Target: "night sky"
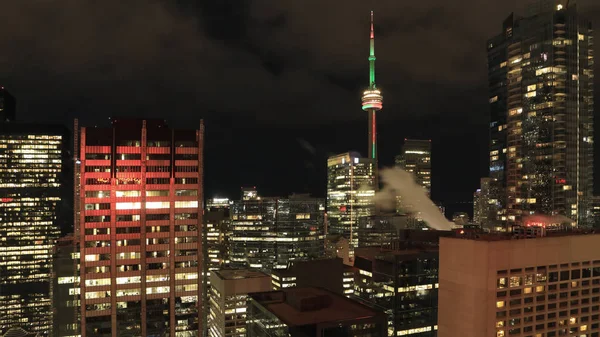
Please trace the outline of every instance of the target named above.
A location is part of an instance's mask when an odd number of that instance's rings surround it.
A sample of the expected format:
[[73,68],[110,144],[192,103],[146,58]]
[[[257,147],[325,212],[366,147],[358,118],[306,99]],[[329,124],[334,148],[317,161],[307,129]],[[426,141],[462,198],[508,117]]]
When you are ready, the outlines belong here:
[[[79,117],[81,125],[107,124],[109,116],[164,118],[174,127],[196,128],[201,117],[206,123],[206,196],[238,197],[240,186],[257,186],[261,195],[286,195],[292,192],[306,192],[325,197],[326,157],[352,149],[367,154],[367,115],[360,109],[360,93],[368,84],[368,31],[369,9],[375,9],[376,33],[377,82],[384,94],[384,109],[378,116],[380,165],[391,165],[405,137],[432,139],[432,199],[448,204],[449,212],[472,209],[470,205],[454,203],[471,200],[481,176],[487,175],[488,122],[486,40],[501,31],[502,22],[522,1],[479,0],[363,1],[283,0],[127,1],[49,0],[41,1],[3,1],[0,13],[0,82],[18,98],[18,120],[72,124],[72,118]],[[578,1],[580,9],[600,28],[600,0]],[[596,79],[600,78],[600,61],[596,63]],[[595,158],[600,158],[598,145]]]

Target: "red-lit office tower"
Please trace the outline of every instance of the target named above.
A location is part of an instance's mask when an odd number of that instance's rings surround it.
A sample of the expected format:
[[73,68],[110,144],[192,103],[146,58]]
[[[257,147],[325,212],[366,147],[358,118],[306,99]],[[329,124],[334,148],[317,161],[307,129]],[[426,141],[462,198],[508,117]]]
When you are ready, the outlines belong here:
[[81,336],[196,336],[202,329],[201,306],[202,249],[201,239],[203,184],[203,125],[201,121],[198,130],[172,130],[161,120],[113,120],[110,128],[81,128],[80,137],[80,210],[81,288]]
[[374,167],[373,165],[375,181],[374,185],[376,192],[379,186],[377,146],[377,137],[376,112],[382,109],[383,98],[380,91],[377,87],[375,81],[375,58],[374,40],[375,42],[374,34],[373,11],[371,11],[370,30],[370,51],[368,61],[369,59],[369,87],[363,92],[362,99],[362,109],[369,113],[369,139],[368,158],[374,161]]

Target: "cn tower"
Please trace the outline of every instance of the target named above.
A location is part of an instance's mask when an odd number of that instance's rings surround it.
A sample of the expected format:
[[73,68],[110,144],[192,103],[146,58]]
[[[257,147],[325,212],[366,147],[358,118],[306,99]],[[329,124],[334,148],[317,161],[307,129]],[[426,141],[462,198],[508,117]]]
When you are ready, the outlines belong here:
[[368,59],[369,61],[369,87],[364,92],[362,96],[362,109],[368,113],[369,119],[368,139],[369,145],[368,151],[369,157],[373,162],[374,185],[375,191],[379,190],[378,160],[377,149],[377,137],[376,112],[382,109],[383,98],[380,91],[377,87],[375,81],[375,59],[376,61],[374,45],[375,39],[374,34],[373,11],[370,12],[370,50]]

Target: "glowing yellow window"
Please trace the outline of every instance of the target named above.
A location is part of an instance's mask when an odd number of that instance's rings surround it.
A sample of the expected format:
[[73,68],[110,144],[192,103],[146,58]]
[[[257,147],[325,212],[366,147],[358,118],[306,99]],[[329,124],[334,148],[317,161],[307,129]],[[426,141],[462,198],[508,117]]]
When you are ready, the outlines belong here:
[[543,286],[537,286],[536,288],[536,292],[543,292],[545,289],[545,287]]
[[532,293],[532,287],[527,287],[526,288],[525,287],[523,291],[525,294],[529,294]]
[[497,337],[504,337],[505,335],[504,330],[501,330],[497,331]]
[[506,288],[507,283],[507,279],[505,278],[499,278],[497,284],[497,286],[499,289]]
[[498,308],[503,308],[505,305],[505,301],[497,301],[496,306]]

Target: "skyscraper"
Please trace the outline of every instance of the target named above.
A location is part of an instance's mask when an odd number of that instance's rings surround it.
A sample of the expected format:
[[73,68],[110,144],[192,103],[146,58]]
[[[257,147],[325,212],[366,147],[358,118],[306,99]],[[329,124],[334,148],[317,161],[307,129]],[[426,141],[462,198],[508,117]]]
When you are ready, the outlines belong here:
[[529,16],[522,18],[512,14],[504,21],[502,33],[487,42],[490,92],[490,177],[498,179],[506,195],[501,202],[507,213],[502,217],[510,224],[519,223],[522,216],[537,213],[552,215],[564,215],[576,220],[579,226],[590,226],[593,176],[593,36],[590,22],[578,14],[575,2],[563,0],[542,0],[529,7]]
[[359,248],[356,253],[356,258],[354,266],[357,270],[355,274],[355,288],[354,297],[360,299],[362,303],[386,312],[388,316],[388,336],[402,336],[415,334],[424,337],[437,337],[438,264],[439,259],[437,246],[432,245],[404,246],[398,250],[391,250],[380,247]]
[[[599,314],[600,253],[597,248],[600,244],[600,234],[548,232],[548,237],[520,238],[512,233],[490,234],[479,234],[468,237],[453,238],[449,237],[440,239],[438,337],[523,336],[599,336]],[[539,235],[544,232],[537,227]]]
[[249,293],[258,293],[272,290],[271,277],[263,272],[246,270],[221,270],[211,273],[210,306],[210,313],[207,313],[208,319],[208,337],[246,336],[247,312],[247,298]]
[[484,228],[491,230],[503,230],[499,219],[501,210],[500,197],[500,188],[497,179],[493,178],[485,178],[481,178],[480,185],[481,188],[474,193],[473,214],[473,223],[481,226]]
[[8,329],[19,327],[31,332],[47,336],[51,333],[53,319],[51,297],[53,254],[54,245],[60,234],[61,224],[70,224],[70,218],[63,216],[69,212],[63,206],[68,203],[69,194],[65,192],[65,177],[66,167],[69,163],[66,148],[68,143],[67,130],[61,126],[8,123],[0,123],[0,335]]
[[373,161],[374,178],[375,180],[373,187],[377,190],[379,185],[378,168],[377,143],[377,133],[376,112],[382,109],[383,98],[380,91],[377,87],[375,81],[375,49],[374,45],[375,39],[374,32],[373,11],[370,12],[370,38],[369,67],[369,87],[363,92],[362,99],[362,109],[369,113],[368,150],[368,158]]
[[401,154],[396,157],[396,165],[406,171],[414,174],[415,181],[427,191],[427,195],[429,196],[431,191],[431,140],[423,140],[405,139]]
[[229,244],[228,240],[231,236],[230,215],[230,202],[228,198],[214,198],[207,200],[204,214],[203,239],[204,261],[203,268],[205,276],[202,281],[204,320],[203,326],[205,331],[207,331],[207,315],[210,310],[210,303],[208,299],[210,284],[210,276],[211,272],[221,269],[224,265],[229,265]]
[[231,236],[229,240],[231,265],[235,267],[260,269],[267,271],[287,268],[289,262],[296,260],[308,260],[322,257],[324,253],[324,237],[323,218],[325,209],[324,200],[310,197],[305,195],[293,195],[288,198],[258,197],[233,202],[231,209]]
[[16,100],[4,87],[0,86],[0,123],[5,122],[14,121],[16,117]]
[[366,217],[372,215],[374,210],[375,179],[374,174],[374,162],[369,158],[364,158],[355,152],[348,152],[328,158],[327,210],[328,224],[328,233],[341,235],[349,240],[351,248],[358,246],[358,239],[357,230],[360,217]]
[[78,244],[80,243],[72,234],[59,238],[54,250],[53,281],[52,295],[54,312],[53,325],[53,337],[60,337],[77,336],[81,335],[80,328],[80,284],[79,269],[80,257]]
[[203,259],[201,239],[203,187],[203,141],[204,127],[201,121],[198,130],[171,130],[163,120],[113,120],[110,128],[81,128],[80,136],[81,198],[80,268],[81,300],[81,336],[177,336],[197,335],[202,328],[202,298],[201,283]]

